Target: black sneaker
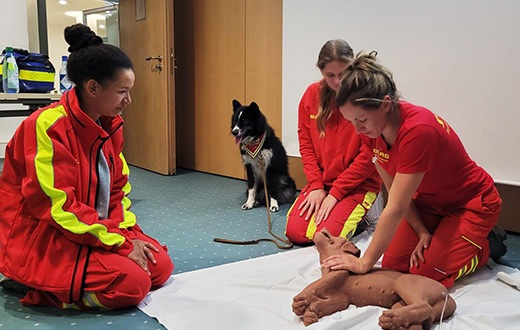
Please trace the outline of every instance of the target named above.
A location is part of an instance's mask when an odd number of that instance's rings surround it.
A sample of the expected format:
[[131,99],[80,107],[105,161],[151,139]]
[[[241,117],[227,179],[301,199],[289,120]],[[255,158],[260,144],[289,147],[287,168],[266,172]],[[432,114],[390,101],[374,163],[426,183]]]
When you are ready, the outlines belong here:
[[26,294],[30,288],[5,276],[0,280],[0,287],[2,287],[8,290],[11,290],[19,293]]
[[505,255],[507,251],[507,246],[503,243],[507,239],[505,230],[497,224],[494,227],[492,231],[488,234],[488,238],[490,250],[490,257],[496,262],[504,255]]

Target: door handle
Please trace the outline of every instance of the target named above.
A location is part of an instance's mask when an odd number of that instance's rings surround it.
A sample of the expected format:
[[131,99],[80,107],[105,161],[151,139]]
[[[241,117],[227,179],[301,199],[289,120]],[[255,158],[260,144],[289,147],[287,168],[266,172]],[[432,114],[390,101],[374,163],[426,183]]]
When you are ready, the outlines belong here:
[[151,56],[144,59],[147,61],[156,60],[158,60],[160,64],[162,61],[162,56],[160,55],[156,57],[155,56]]
[[155,64],[155,69],[159,71],[162,71],[162,59],[163,59],[161,55],[157,56],[151,56],[144,59],[147,61],[156,60],[160,63]]

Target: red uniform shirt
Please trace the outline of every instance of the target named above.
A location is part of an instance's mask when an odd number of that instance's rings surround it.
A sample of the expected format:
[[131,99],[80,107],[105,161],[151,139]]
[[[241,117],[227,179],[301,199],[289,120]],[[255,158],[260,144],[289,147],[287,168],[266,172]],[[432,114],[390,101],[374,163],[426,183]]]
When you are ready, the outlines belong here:
[[337,108],[333,109],[332,114],[326,124],[326,133],[324,137],[320,137],[320,133],[317,126],[316,117],[318,112],[321,88],[320,82],[316,82],[310,85],[302,97],[299,106],[299,114],[298,131],[300,150],[305,174],[311,190],[323,188],[340,201],[346,194],[356,188],[374,192],[380,192],[381,181],[371,161],[372,153],[362,142],[354,127],[349,121],[345,120]]
[[491,189],[494,183],[490,175],[470,158],[458,136],[449,124],[441,118],[425,108],[401,101],[399,107],[402,122],[393,145],[390,149],[380,135],[376,140],[363,136],[363,141],[369,145],[382,168],[393,178],[397,172],[404,174],[426,173],[417,190],[414,199],[421,208],[437,214],[445,214],[462,206],[472,199]]

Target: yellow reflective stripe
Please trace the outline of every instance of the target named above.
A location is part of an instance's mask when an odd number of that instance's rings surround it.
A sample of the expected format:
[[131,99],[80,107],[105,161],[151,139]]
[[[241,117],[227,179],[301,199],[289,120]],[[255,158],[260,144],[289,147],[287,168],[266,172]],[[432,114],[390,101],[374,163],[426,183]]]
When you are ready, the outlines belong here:
[[359,223],[366,212],[362,205],[358,204],[346,220],[343,226],[343,228],[339,236],[340,237],[344,237],[348,239],[350,239],[354,233],[357,227],[358,223]]
[[[377,196],[377,194],[373,192],[367,192],[362,203],[357,205],[349,216],[345,222],[339,237],[344,237],[350,239],[354,233],[360,221],[361,221],[367,210],[371,208]],[[317,226],[314,220],[314,213],[309,222],[309,224],[307,228],[306,235],[307,238],[312,240],[315,233],[317,229]],[[292,207],[296,204],[296,200],[295,202],[287,214],[290,214]],[[287,220],[288,222],[288,215]]]
[[309,221],[309,222],[306,233],[306,237],[311,240],[312,240],[317,229],[317,226],[315,222],[315,213],[314,213]]
[[479,263],[478,256],[474,256],[474,257],[471,261],[471,266],[467,274],[465,275],[472,273],[476,270]]
[[94,292],[85,292],[82,299],[86,306],[88,307],[95,308],[99,308],[106,309],[106,307],[102,304],[101,304],[96,295]]
[[19,72],[19,79],[28,81],[47,82],[54,82],[54,80],[55,74],[50,72],[43,72],[20,69]]
[[460,237],[467,241],[471,244],[475,246],[479,249],[481,250],[483,248],[477,244],[476,243],[472,241],[468,238],[464,236],[462,236]]
[[80,309],[76,304],[72,303],[71,304],[63,303],[62,308],[63,309],[69,309],[80,310]]
[[374,202],[377,197],[377,194],[369,191],[369,192],[366,193],[362,204],[363,204],[363,208],[364,207],[368,210],[371,208]]
[[342,230],[339,237],[344,237],[350,239],[354,233],[359,223],[365,215],[367,210],[371,208],[377,196],[374,192],[367,192],[364,197],[362,204],[358,204],[354,209],[345,222]]
[[460,269],[456,278],[457,279],[463,276],[464,276],[468,275],[472,273],[476,270],[479,263],[479,260],[477,255],[475,255],[468,263],[467,265]]
[[50,198],[51,204],[51,215],[55,222],[65,229],[75,234],[82,234],[89,233],[93,235],[106,245],[110,246],[124,244],[125,237],[116,233],[109,233],[106,227],[100,223],[90,224],[83,223],[74,213],[65,211],[63,207],[67,201],[67,196],[66,192],[55,187],[53,161],[54,151],[52,139],[47,135],[47,130],[66,114],[64,107],[60,105],[55,108],[43,111],[36,121],[36,130],[37,150],[34,162],[37,179],[42,190]]
[[464,266],[464,267],[460,269],[456,278],[457,279],[463,276],[464,276],[465,272],[466,272],[467,266]]
[[[128,180],[122,189],[124,193],[122,201],[121,201],[123,209],[123,221],[119,225],[120,228],[128,228],[134,226],[136,223],[136,217],[134,213],[129,210],[131,206],[131,200],[127,196],[131,190],[131,186]],[[122,172],[123,175],[128,176],[130,172],[128,165],[124,156],[121,152],[119,156],[123,165]]]

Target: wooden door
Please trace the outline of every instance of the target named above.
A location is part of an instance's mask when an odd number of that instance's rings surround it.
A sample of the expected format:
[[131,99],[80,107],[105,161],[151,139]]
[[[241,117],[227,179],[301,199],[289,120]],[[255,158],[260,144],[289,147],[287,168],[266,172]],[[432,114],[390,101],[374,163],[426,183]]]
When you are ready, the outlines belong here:
[[176,18],[175,16],[178,78],[183,91],[177,95],[178,109],[178,135],[179,147],[178,154],[179,166],[210,173],[243,178],[244,172],[238,148],[230,132],[233,98],[244,102],[245,92],[245,49],[244,45],[245,31],[245,0],[176,0]]
[[123,112],[125,140],[124,154],[129,164],[167,175],[175,173],[176,165],[175,118],[175,106],[173,20],[173,0],[125,0],[119,2],[120,43],[122,48],[129,56],[133,62],[136,79],[135,84],[131,92],[132,102]]
[[177,81],[182,90],[177,96],[177,120],[178,162],[179,166],[200,171],[239,178],[245,178],[244,169],[241,162],[239,149],[230,133],[232,109],[232,100],[236,99],[244,104],[253,101],[258,103],[277,133],[281,138],[281,70],[282,0],[175,0],[175,32],[177,64]]

